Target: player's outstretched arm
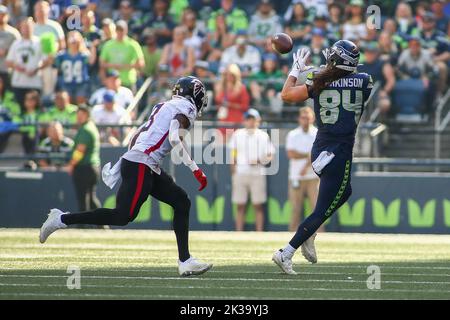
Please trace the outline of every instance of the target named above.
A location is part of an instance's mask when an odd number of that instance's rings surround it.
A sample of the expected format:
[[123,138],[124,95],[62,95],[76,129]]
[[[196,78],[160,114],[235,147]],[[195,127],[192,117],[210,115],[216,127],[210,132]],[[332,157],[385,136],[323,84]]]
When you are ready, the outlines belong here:
[[179,114],[171,121],[169,131],[169,141],[172,147],[180,146],[181,150],[181,159],[184,165],[190,168],[194,176],[200,184],[199,191],[203,190],[207,185],[207,180],[206,176],[191,157],[188,152],[184,141],[183,140],[183,136],[180,132],[180,128],[186,130],[190,127],[190,123],[186,116]]
[[306,62],[310,54],[309,50],[305,48],[299,50],[293,54],[293,65],[290,73],[283,87],[281,94],[282,99],[284,102],[291,103],[301,102],[308,99],[308,91],[306,85],[296,86],[296,82],[301,72],[305,71],[307,69]]

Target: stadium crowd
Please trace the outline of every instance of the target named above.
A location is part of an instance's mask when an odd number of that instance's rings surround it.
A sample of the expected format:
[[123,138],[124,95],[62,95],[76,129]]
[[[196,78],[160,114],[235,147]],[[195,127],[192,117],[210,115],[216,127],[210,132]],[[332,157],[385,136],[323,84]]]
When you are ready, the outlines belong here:
[[[325,63],[321,51],[340,38],[354,41],[362,48],[361,71],[369,73],[379,85],[374,101],[382,120],[397,113],[431,115],[435,101],[448,89],[450,60],[449,35],[449,2],[440,0],[399,2],[395,1],[259,0],[77,0],[29,1],[9,0],[0,5],[0,154],[4,150],[12,132],[21,131],[26,154],[46,149],[53,135],[63,135],[62,130],[54,121],[66,125],[75,125],[77,106],[87,105],[95,122],[102,125],[128,124],[135,119],[136,113],[129,114],[126,110],[145,79],[152,76],[155,80],[138,111],[168,97],[173,78],[193,74],[205,81],[212,103],[206,115],[225,122],[242,123],[245,111],[252,106],[264,114],[281,115],[286,109],[280,97],[280,91],[291,64],[291,54],[281,55],[274,52],[270,42],[271,35],[286,31],[294,40],[294,50],[306,45],[312,51],[310,64],[318,66]],[[373,3],[381,7],[380,28],[371,28],[367,22],[366,8]],[[102,143],[118,144],[117,131],[104,129],[102,133]],[[36,122],[53,125],[49,129],[35,127]]]

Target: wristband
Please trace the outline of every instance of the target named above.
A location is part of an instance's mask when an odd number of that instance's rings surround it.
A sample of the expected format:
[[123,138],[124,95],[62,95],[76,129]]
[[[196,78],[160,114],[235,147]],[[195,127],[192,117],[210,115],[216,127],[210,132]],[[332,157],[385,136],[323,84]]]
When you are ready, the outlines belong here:
[[76,150],[73,152],[72,159],[76,162],[78,162],[82,160],[84,156],[84,153],[78,150]]

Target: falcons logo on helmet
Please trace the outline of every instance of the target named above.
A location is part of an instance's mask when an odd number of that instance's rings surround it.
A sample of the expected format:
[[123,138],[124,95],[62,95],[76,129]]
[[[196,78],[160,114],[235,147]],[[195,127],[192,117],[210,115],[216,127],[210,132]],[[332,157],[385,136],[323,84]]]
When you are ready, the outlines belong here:
[[197,98],[199,94],[203,94],[204,97],[206,95],[206,91],[204,86],[200,80],[196,79],[193,80],[194,85],[194,89],[193,92],[194,98]]

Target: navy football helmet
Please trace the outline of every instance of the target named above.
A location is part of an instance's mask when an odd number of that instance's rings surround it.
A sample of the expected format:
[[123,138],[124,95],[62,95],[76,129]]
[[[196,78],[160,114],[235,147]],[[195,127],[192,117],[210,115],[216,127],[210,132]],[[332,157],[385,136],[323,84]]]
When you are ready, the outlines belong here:
[[343,70],[352,71],[356,71],[357,67],[359,63],[360,53],[359,48],[352,42],[348,40],[339,40],[330,48],[324,50],[323,53],[327,61],[327,65],[331,65]]
[[196,107],[198,115],[200,115],[203,109],[207,106],[208,102],[208,98],[206,93],[206,89],[204,85],[198,78],[191,76],[186,76],[188,77],[183,77],[177,80],[172,90],[172,94],[177,96],[181,96],[186,98],[192,102]]

